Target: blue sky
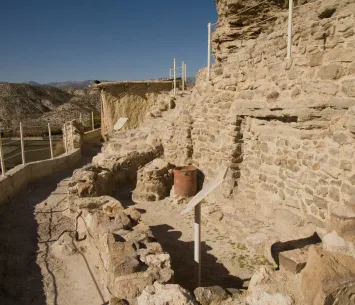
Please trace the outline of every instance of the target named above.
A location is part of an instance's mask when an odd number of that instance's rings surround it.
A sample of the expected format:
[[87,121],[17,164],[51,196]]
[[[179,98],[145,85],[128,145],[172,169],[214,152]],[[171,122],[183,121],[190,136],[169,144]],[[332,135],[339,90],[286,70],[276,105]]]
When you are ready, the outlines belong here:
[[32,80],[42,83],[54,81],[95,79],[122,80],[157,78],[167,76],[175,56],[179,63],[184,59],[188,66],[188,75],[192,76],[207,63],[207,23],[218,20],[214,0],[94,0],[65,0],[59,1],[45,0],[2,0],[0,12],[0,81],[21,82]]

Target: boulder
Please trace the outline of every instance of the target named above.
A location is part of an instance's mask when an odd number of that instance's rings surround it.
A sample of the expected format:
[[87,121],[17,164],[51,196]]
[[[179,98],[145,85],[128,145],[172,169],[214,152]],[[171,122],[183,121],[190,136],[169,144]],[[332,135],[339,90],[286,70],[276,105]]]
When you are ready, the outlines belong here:
[[351,256],[355,258],[355,244],[351,242],[349,242],[345,240],[339,236],[337,234],[334,230],[332,232],[325,235],[322,239],[322,243],[323,249],[329,251],[338,252]]
[[338,305],[344,305],[353,304],[355,300],[355,259],[349,256],[339,253],[325,251],[314,246],[309,247],[308,259],[306,266],[301,273],[301,290],[306,303],[309,305],[323,305],[334,304],[336,299]]
[[163,285],[156,282],[155,281],[154,285],[148,287],[144,289],[142,294],[137,298],[137,304],[140,305],[193,305],[197,303],[195,303],[191,294],[180,286],[171,284]]
[[222,288],[218,286],[213,286],[211,287],[201,287],[197,288],[194,290],[194,294],[198,302],[202,305],[217,305],[228,298],[228,295],[226,291]]
[[273,294],[271,294],[265,291],[261,288],[258,288],[254,290],[247,296],[246,300],[248,305],[294,305],[294,301],[290,296],[279,293]]

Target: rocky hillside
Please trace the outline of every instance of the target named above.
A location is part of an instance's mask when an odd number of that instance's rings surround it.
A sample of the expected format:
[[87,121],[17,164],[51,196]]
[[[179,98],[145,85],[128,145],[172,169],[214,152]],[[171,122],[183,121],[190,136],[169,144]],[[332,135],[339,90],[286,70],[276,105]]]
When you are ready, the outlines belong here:
[[90,116],[92,111],[98,112],[100,108],[100,102],[99,93],[95,90],[89,88],[85,89],[63,89],[47,86],[34,86],[26,84],[22,84],[0,83],[0,126],[6,134],[18,134],[18,126],[19,122],[23,122],[25,134],[29,135],[42,134],[48,122],[51,124],[53,130],[58,131],[66,120],[77,118],[82,114],[84,122],[90,123]]
[[[30,81],[25,84],[27,84],[37,86],[47,86],[60,88],[64,89],[71,88],[88,88],[88,87],[96,82],[96,80],[92,80],[76,81],[72,81],[68,80],[70,81],[57,82],[43,83],[38,83],[34,81]],[[100,81],[103,82],[105,81]]]

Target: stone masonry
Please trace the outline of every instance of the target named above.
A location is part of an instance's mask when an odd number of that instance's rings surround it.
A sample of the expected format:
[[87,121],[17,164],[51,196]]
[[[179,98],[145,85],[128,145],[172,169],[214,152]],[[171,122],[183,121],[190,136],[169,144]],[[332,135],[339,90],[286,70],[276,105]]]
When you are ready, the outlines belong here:
[[[355,193],[355,91],[355,0],[333,1],[303,0],[295,1],[294,25],[292,43],[292,59],[286,59],[287,37],[287,1],[268,1],[258,5],[259,1],[216,0],[219,18],[213,37],[214,63],[211,80],[207,79],[206,68],[198,73],[196,85],[192,90],[178,95],[166,94],[159,97],[136,129],[111,133],[111,138],[90,166],[76,172],[72,180],[70,192],[74,198],[111,195],[129,182],[134,187],[134,197],[162,199],[167,193],[164,177],[173,166],[194,165],[201,171],[205,182],[214,178],[222,167],[227,166],[229,170],[224,182],[208,200],[222,206],[218,225],[233,225],[233,211],[247,211],[264,219],[248,223],[255,226],[259,223],[268,222],[275,226],[271,240],[266,231],[257,232],[246,239],[246,244],[270,251],[271,245],[282,238],[299,239],[317,231],[323,240],[325,250],[311,249],[305,255],[296,271],[301,273],[302,283],[301,292],[306,301],[298,304],[328,304],[329,298],[339,298],[344,305],[353,296],[342,292],[342,287],[354,287],[355,275],[340,264],[338,272],[332,271],[338,258],[347,266],[353,263],[353,257],[343,257],[344,252],[353,254],[355,225],[354,199]],[[250,290],[251,304],[269,304],[281,298],[284,304],[295,304],[292,298],[278,294],[276,289],[265,294],[258,290]],[[317,273],[317,261],[323,261],[327,268],[308,289],[313,273]],[[338,247],[343,254],[335,255],[329,250]],[[279,282],[285,282],[282,271],[276,275]],[[151,167],[159,157],[159,163],[169,165]],[[330,284],[326,281],[333,275],[336,280]],[[323,293],[316,294],[318,287]],[[235,223],[244,221],[240,217]]]

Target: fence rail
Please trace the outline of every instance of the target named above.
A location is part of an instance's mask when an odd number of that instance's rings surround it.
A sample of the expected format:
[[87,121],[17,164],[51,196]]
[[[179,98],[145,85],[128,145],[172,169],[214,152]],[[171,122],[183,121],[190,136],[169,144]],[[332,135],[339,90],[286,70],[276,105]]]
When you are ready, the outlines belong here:
[[[2,133],[0,128],[0,164],[2,177],[3,175],[4,177],[10,160],[14,160],[9,165],[27,164],[28,160],[35,161],[49,159],[52,159],[63,152],[63,148],[68,155],[68,142],[65,136],[61,137],[55,136],[52,135],[52,129],[50,123],[43,125],[30,125],[31,128],[38,127],[48,130],[48,136],[38,138],[30,137],[26,137],[26,132],[29,126],[27,126],[21,122],[19,125],[19,132],[17,135],[20,139],[15,139],[12,137],[7,139],[2,137]],[[100,123],[95,113],[91,112],[89,124],[86,127],[84,124],[84,130],[95,130],[96,127],[100,127]],[[39,158],[41,159],[35,160],[40,156],[33,157],[33,153],[44,152],[49,152]],[[79,121],[83,124],[83,117],[80,113]],[[64,142],[62,146],[57,144],[63,142]],[[40,143],[35,143],[35,141],[40,141]],[[73,130],[69,131],[73,134]],[[28,149],[30,145],[32,149]],[[68,134],[67,129],[65,134]],[[55,150],[59,151],[56,154]],[[46,145],[48,147],[42,147]]]

